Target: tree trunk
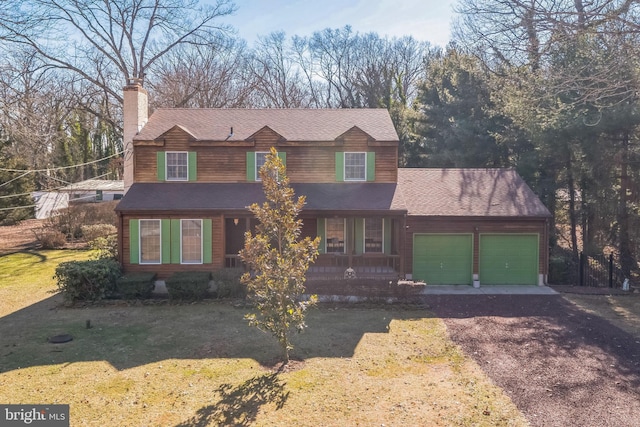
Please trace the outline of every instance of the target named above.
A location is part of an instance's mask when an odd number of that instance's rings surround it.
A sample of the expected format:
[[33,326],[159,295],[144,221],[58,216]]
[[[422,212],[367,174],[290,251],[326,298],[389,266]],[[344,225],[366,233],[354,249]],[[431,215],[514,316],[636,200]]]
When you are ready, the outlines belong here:
[[575,183],[573,175],[571,158],[571,154],[569,152],[566,165],[567,169],[567,182],[569,194],[569,210],[570,228],[570,232],[572,251],[575,259],[577,259],[579,251],[578,250],[577,227],[577,223],[575,207]]
[[619,233],[619,242],[620,260],[622,272],[625,278],[630,278],[633,260],[631,244],[629,234],[629,215],[628,198],[629,178],[628,174],[629,152],[629,132],[624,132],[622,139],[622,143],[620,161],[620,180],[619,203],[618,215]]

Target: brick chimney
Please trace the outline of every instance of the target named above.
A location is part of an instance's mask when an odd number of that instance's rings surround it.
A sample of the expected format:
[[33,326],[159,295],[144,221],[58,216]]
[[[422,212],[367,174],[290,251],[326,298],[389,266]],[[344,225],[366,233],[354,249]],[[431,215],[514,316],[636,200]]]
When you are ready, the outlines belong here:
[[123,135],[124,157],[124,190],[125,194],[133,183],[134,175],[133,137],[139,132],[146,123],[148,119],[148,96],[147,91],[143,88],[141,79],[129,79],[128,83],[123,89],[124,93],[123,116]]

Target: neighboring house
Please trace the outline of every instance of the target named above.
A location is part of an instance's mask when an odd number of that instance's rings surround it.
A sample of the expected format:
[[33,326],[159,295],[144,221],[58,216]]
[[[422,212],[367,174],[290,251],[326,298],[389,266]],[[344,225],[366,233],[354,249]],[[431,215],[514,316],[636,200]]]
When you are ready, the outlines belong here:
[[398,136],[386,109],[160,109],[147,119],[147,92],[134,81],[124,90],[125,195],[118,206],[120,260],[125,272],[153,271],[162,279],[176,271],[193,270],[211,271],[242,266],[237,254],[243,246],[243,234],[256,224],[246,206],[265,200],[257,172],[271,147],[277,148],[296,194],[306,196],[306,204],[300,216],[303,221],[302,236],[321,236],[320,256],[309,272],[309,280],[343,277],[346,268],[354,268],[357,277],[386,280],[401,278],[424,280],[429,284],[472,284],[474,280],[486,284],[545,284],[548,270],[548,242],[549,212],[515,171],[503,169],[398,169]]
[[32,193],[35,206],[35,219],[46,219],[56,214],[60,210],[68,207],[69,199],[69,195],[54,191],[38,191]]
[[69,195],[69,202],[95,202],[119,200],[124,196],[124,180],[118,180],[88,179],[84,181],[79,182],[60,188],[58,191]]
[[45,219],[57,214],[58,211],[69,207],[69,203],[96,202],[119,200],[124,196],[124,182],[121,180],[112,180],[90,179],[65,186],[52,191],[39,191],[32,194],[35,205],[35,215],[36,219]]

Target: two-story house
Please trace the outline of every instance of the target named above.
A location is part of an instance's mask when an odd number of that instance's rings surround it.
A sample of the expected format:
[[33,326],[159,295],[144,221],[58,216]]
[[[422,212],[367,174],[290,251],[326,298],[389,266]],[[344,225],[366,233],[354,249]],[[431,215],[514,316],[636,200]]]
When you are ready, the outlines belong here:
[[159,109],[147,118],[147,92],[134,81],[124,89],[125,169],[125,196],[118,205],[120,261],[125,272],[154,271],[161,280],[176,271],[191,270],[211,271],[242,266],[237,254],[243,245],[243,234],[256,224],[247,206],[264,199],[258,171],[271,147],[277,148],[296,194],[306,196],[306,204],[300,217],[303,221],[302,236],[321,237],[319,258],[309,271],[309,279],[341,277],[347,268],[353,268],[359,278],[382,279],[411,278],[433,284],[543,284],[546,280],[548,260],[548,211],[515,171],[504,169],[398,169],[398,136],[386,109]]

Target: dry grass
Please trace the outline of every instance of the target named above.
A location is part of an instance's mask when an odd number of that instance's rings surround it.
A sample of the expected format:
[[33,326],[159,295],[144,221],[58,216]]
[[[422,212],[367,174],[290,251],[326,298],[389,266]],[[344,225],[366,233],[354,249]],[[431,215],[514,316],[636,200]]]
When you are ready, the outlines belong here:
[[627,295],[592,295],[570,294],[563,294],[564,298],[567,299],[585,311],[596,315],[605,319],[626,332],[640,339],[640,294],[635,293]]
[[20,252],[9,255],[0,256],[0,317],[4,316],[50,296],[50,292],[56,288],[52,279],[57,265],[62,262],[88,259],[91,253],[87,251],[57,250],[47,250],[45,251],[38,251]]
[[[506,395],[488,380],[479,367],[448,339],[444,323],[418,307],[392,307],[324,306],[308,314],[309,329],[296,337],[293,368],[275,374],[273,367],[280,351],[270,337],[248,327],[242,317],[248,309],[214,301],[180,305],[165,304],[143,305],[108,304],[100,307],[62,308],[60,296],[44,297],[53,282],[32,293],[32,302],[24,308],[19,304],[0,317],[0,403],[67,403],[71,405],[71,425],[166,426],[246,425],[336,425],[522,426],[528,424]],[[47,337],[64,332],[75,336],[71,343],[54,345],[47,343]],[[33,289],[38,288],[19,276],[10,279]],[[0,289],[6,289],[6,277],[0,279]],[[23,288],[12,286],[13,293]],[[94,327],[86,329],[86,320]]]

